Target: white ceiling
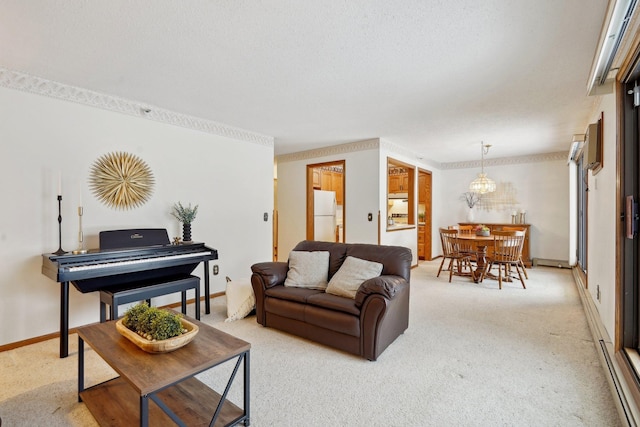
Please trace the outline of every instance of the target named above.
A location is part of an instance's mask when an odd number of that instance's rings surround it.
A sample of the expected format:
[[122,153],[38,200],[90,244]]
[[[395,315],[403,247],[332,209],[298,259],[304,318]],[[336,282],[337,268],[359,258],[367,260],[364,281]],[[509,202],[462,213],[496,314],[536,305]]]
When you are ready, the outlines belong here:
[[275,153],[281,154],[378,137],[407,148],[430,160],[445,162],[479,159],[481,141],[493,145],[488,158],[567,151],[573,134],[584,134],[595,99],[586,95],[587,81],[607,6],[607,0],[250,0],[0,0],[0,66],[13,70],[261,133],[275,138]]

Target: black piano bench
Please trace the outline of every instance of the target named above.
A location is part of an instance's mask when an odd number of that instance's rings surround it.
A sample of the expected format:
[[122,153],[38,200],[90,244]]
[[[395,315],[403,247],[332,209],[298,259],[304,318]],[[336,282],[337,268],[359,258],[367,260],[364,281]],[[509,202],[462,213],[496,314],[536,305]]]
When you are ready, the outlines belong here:
[[104,290],[100,290],[100,322],[106,322],[106,305],[110,305],[110,319],[114,320],[118,318],[118,306],[123,304],[145,300],[149,301],[150,298],[180,292],[182,293],[181,304],[182,313],[186,315],[186,305],[187,307],[186,291],[190,289],[195,289],[195,318],[200,321],[200,281],[199,277],[190,275],[171,281],[164,279],[160,282],[156,283],[145,282],[141,283],[130,283],[125,287],[117,289]]

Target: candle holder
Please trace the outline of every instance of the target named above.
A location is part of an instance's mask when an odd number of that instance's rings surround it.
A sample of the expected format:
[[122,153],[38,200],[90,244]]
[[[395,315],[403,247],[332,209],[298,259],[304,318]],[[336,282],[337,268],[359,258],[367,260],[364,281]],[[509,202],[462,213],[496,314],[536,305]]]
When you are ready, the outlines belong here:
[[53,254],[57,255],[62,255],[68,253],[62,249],[61,244],[61,222],[62,224],[61,207],[62,195],[58,194],[57,198],[58,202],[58,217],[57,217],[59,232],[59,246],[58,250]]
[[517,214],[512,214],[511,217],[511,222],[512,224],[516,224],[517,222]]
[[79,227],[78,238],[79,244],[78,249],[77,249],[71,252],[74,254],[83,254],[87,253],[87,251],[84,247],[82,223],[83,209],[82,205],[78,207]]

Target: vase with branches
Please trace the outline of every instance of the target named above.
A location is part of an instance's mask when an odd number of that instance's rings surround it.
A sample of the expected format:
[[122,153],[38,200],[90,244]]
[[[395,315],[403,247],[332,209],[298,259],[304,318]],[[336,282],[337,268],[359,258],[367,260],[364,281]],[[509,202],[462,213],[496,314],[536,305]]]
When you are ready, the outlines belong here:
[[191,242],[191,224],[197,215],[198,205],[192,207],[190,202],[188,207],[183,206],[180,201],[174,204],[171,214],[183,224],[183,242]]
[[465,201],[469,209],[467,216],[467,222],[474,222],[474,212],[473,207],[480,201],[481,195],[477,193],[473,192],[466,192],[461,195],[461,199]]
[[478,193],[472,192],[466,192],[462,194],[461,198],[465,201],[467,205],[470,209],[474,207],[480,200],[480,196]]

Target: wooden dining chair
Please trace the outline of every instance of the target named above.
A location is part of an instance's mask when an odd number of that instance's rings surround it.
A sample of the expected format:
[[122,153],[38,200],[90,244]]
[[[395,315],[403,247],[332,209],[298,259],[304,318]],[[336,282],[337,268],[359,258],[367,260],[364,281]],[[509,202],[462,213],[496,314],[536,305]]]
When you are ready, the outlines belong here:
[[449,282],[451,282],[454,269],[457,269],[458,274],[463,274],[464,267],[469,269],[469,274],[471,274],[472,270],[470,262],[470,255],[460,251],[460,247],[458,239],[458,230],[445,228],[440,228],[440,235],[443,253],[443,258],[438,271],[437,276],[438,278],[442,270],[443,266],[447,259],[451,260],[448,267],[449,271]]
[[498,270],[498,276],[499,288],[502,289],[503,273],[503,269],[505,277],[511,277],[515,279],[511,274],[512,266],[516,270],[518,277],[522,284],[523,288],[527,289],[525,283],[521,270],[521,256],[524,243],[524,232],[520,231],[502,231],[493,231],[493,252],[489,257],[487,271],[490,271],[493,266],[497,266]]
[[[459,241],[459,252],[467,254],[470,256],[470,262],[476,263],[476,251],[474,246],[470,242],[466,241]],[[474,233],[473,226],[469,225],[459,225],[458,230],[460,235],[470,235]]]
[[[526,234],[527,229],[523,227],[513,226],[503,226],[502,229],[504,231],[521,231]],[[520,257],[520,267],[521,267],[526,279],[528,280],[528,274],[524,263],[522,259],[522,254]]]
[[460,225],[459,227],[458,225],[458,229],[460,233],[461,234],[471,234],[473,231],[473,226],[469,225]]

